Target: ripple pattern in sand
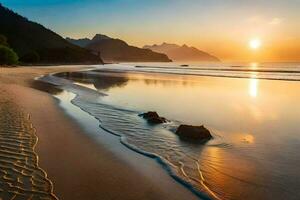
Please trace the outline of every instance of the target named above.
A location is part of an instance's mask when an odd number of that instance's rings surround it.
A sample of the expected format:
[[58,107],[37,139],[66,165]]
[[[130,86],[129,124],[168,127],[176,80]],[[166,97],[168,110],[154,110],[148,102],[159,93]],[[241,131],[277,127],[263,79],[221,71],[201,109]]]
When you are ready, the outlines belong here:
[[34,148],[37,142],[37,138],[35,134],[35,130],[30,122],[29,116],[24,115],[18,107],[9,99],[5,97],[5,92],[0,91],[1,98],[0,103],[0,200],[53,200],[57,199],[53,193],[53,189],[52,184],[48,178],[46,173],[38,166],[38,158],[34,150]]

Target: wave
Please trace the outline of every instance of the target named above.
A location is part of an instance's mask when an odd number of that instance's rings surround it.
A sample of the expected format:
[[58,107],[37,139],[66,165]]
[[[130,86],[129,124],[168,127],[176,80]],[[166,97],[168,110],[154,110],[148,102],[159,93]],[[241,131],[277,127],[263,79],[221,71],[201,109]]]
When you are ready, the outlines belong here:
[[108,66],[99,67],[100,69],[93,71],[100,72],[104,70],[112,72],[137,72],[156,73],[171,74],[182,75],[203,76],[216,77],[239,78],[261,79],[270,80],[298,81],[300,81],[300,67],[286,67],[288,68],[280,67],[255,67],[255,68],[243,66],[217,67],[182,67],[174,65],[172,66],[145,66],[141,65],[135,66],[113,65],[106,65]]
[[[231,67],[224,68],[220,67],[219,68],[213,67],[206,68],[204,67],[192,67],[184,68],[185,69],[190,70],[208,71],[212,71],[239,72],[264,72],[283,73],[300,73],[300,69],[280,69],[270,68],[262,69],[252,68],[241,66],[233,66]],[[168,67],[150,66],[135,66],[136,68],[155,69],[170,69],[183,70],[183,69],[182,67]]]
[[[70,102],[99,121],[99,127],[107,132],[116,136],[120,137],[120,143],[134,151],[157,161],[167,172],[171,177],[191,191],[201,199],[219,199],[215,193],[206,185],[204,179],[202,181],[203,175],[199,176],[200,165],[198,163],[197,155],[199,151],[195,149],[201,149],[204,145],[196,145],[194,150],[190,149],[189,145],[180,143],[174,133],[169,130],[176,125],[176,121],[162,125],[154,126],[149,125],[140,117],[138,115],[141,111],[130,110],[110,105],[101,101],[101,99],[95,102],[95,98],[90,98],[85,95],[92,90],[88,88],[78,87],[74,83],[73,86],[68,81],[68,86],[60,84],[67,81],[59,80],[62,78],[45,76],[40,78],[40,80],[45,81],[56,82],[55,85],[59,85],[59,87],[75,94],[75,96]],[[223,149],[222,144],[214,146]],[[192,171],[197,171],[198,175],[194,176]],[[189,166],[191,162],[193,166]],[[199,183],[198,179],[202,179]]]
[[[99,121],[99,127],[105,131],[115,136],[121,137],[120,138],[120,143],[122,144],[133,151],[140,154],[155,160],[162,166],[164,170],[166,170],[169,175],[175,180],[187,188],[195,194],[195,195],[204,200],[209,200],[212,198],[209,198],[206,194],[201,192],[191,184],[187,181],[182,178],[182,177],[178,176],[174,170],[177,167],[173,165],[161,156],[157,154],[148,152],[143,150],[128,142],[126,136],[122,135],[121,133],[117,133],[111,130],[106,128],[102,123],[102,120],[87,110],[81,107],[76,104],[76,98],[80,98],[80,96],[76,95],[74,99],[71,100],[71,103],[76,106],[77,106],[83,111],[87,113],[92,116]],[[136,112],[124,109],[116,108],[116,110],[125,111],[127,111],[135,113]]]

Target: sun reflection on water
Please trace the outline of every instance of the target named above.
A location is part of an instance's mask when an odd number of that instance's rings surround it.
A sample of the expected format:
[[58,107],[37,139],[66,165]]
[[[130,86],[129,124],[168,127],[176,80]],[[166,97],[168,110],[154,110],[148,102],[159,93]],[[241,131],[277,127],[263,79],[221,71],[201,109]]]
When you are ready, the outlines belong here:
[[248,134],[244,136],[243,141],[246,143],[254,143],[254,136],[249,134]]
[[258,63],[257,62],[254,62],[250,63],[250,66],[252,70],[256,70],[258,67]]
[[254,98],[256,98],[258,94],[258,79],[252,78],[251,80],[250,78],[249,89],[249,95]]

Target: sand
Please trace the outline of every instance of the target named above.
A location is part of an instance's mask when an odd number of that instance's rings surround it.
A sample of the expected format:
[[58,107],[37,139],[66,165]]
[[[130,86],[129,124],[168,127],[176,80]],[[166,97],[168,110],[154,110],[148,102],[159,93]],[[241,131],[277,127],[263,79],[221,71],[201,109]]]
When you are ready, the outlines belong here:
[[[170,199],[174,200],[178,199],[200,199],[191,192],[179,184],[166,173],[156,161],[145,157],[130,150],[118,143],[118,138],[112,138],[99,129],[93,131],[95,133],[88,134],[86,128],[68,115],[58,106],[59,102],[47,93],[31,88],[33,78],[47,73],[80,69],[81,65],[71,67],[51,67],[41,68],[37,67],[31,68],[26,67],[14,68],[1,68],[0,77],[0,89],[5,91],[4,93],[12,99],[10,101],[19,106],[23,113],[31,115],[30,120],[36,130],[36,134],[38,138],[38,142],[35,149],[39,159],[39,165],[47,174],[54,186],[54,194],[60,199],[66,200],[77,199],[82,200],[95,199],[106,199],[104,200],[117,199],[131,200],[140,199]],[[96,137],[101,141],[97,141],[90,135],[98,133],[106,136],[101,137]],[[4,98],[5,95],[1,95],[0,98]]]
[[29,116],[24,114],[19,106],[15,104],[7,94],[7,90],[0,89],[0,135],[0,199],[50,199],[55,200],[56,198],[53,194],[53,186],[51,182],[47,177],[45,172],[38,166],[38,157],[35,151],[35,146],[37,143],[37,138],[35,130],[30,121]]

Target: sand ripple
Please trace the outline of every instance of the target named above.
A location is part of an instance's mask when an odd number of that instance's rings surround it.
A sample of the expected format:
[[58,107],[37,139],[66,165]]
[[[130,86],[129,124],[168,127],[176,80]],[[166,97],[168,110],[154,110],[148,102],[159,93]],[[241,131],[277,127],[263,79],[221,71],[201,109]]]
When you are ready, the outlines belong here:
[[38,158],[34,150],[34,148],[37,142],[37,138],[35,134],[35,130],[30,122],[29,116],[24,115],[18,107],[9,99],[4,91],[0,91],[1,98],[0,101],[0,199],[7,200],[53,200],[57,199],[53,193],[53,187],[51,181],[47,178],[47,174],[38,166]]

